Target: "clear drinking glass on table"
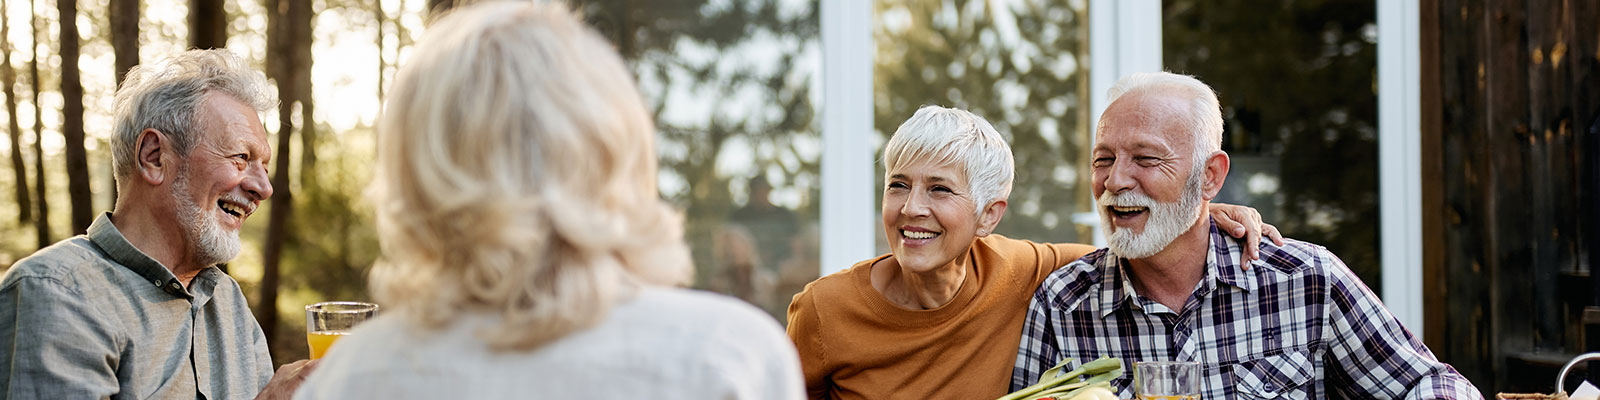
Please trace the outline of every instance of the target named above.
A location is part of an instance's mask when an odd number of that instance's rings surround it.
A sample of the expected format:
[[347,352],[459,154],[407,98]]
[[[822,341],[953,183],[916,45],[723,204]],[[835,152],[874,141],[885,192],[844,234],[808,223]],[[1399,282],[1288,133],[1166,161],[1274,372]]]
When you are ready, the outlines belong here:
[[1140,400],[1195,400],[1199,398],[1201,365],[1197,362],[1169,361],[1141,361],[1135,363],[1134,370],[1135,393]]
[[307,339],[310,351],[310,359],[316,359],[321,358],[337,340],[346,335],[358,324],[375,316],[379,306],[371,303],[344,301],[331,301],[312,304],[305,307],[306,311]]

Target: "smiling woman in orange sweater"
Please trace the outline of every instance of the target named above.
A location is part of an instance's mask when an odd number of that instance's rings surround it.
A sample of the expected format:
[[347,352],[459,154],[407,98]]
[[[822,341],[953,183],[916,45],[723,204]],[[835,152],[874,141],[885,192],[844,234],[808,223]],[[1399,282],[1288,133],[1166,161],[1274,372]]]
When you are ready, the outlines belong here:
[[[967,111],[927,105],[899,127],[884,148],[883,161],[886,170],[882,222],[892,251],[815,281],[794,297],[788,312],[788,334],[799,352],[810,399],[990,399],[1006,394],[1030,296],[1049,273],[1095,249],[1088,245],[1036,243],[993,234],[1005,211],[1013,177],[1013,160],[1008,144],[988,122]],[[1278,241],[1276,229],[1262,223],[1254,209],[1213,204],[1212,213],[1223,228],[1256,244],[1263,230]]]

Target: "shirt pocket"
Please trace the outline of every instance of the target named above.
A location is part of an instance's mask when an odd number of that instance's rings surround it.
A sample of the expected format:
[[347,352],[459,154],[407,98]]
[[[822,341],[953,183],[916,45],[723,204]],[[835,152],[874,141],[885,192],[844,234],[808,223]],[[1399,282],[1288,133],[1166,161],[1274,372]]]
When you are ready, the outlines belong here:
[[1291,350],[1280,354],[1268,355],[1243,361],[1233,366],[1233,382],[1238,392],[1243,398],[1260,399],[1308,399],[1314,388],[1311,384],[1314,374],[1314,366],[1309,351],[1299,351]]

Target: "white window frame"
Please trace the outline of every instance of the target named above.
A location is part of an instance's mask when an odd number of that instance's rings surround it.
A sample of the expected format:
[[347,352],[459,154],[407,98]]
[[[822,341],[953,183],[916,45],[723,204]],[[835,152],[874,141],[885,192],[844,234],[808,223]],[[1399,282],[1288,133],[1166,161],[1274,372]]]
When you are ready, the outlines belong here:
[[823,277],[874,256],[876,214],[873,209],[873,102],[873,2],[858,0],[821,0],[822,80],[823,99],[821,108],[823,152],[821,162],[820,273]]
[[1392,314],[1415,335],[1421,336],[1424,328],[1423,313],[1422,255],[1423,243],[1421,210],[1422,206],[1420,79],[1420,7],[1417,1],[1381,1],[1377,2],[1378,51],[1380,228],[1383,293],[1383,301]]

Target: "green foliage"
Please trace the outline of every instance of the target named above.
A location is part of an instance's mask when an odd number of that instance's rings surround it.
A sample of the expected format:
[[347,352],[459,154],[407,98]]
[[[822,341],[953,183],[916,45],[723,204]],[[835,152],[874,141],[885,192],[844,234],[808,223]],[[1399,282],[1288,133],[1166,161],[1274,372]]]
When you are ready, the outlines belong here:
[[[922,105],[938,105],[966,109],[990,121],[1010,141],[1017,170],[1006,216],[998,232],[1010,236],[1050,242],[1088,242],[1092,234],[1089,227],[1072,223],[1073,214],[1089,211],[1087,156],[1089,133],[1087,55],[1087,15],[1084,7],[1043,0],[996,2],[977,0],[884,0],[877,3],[875,86],[875,126],[881,143]],[[877,177],[880,188],[883,171],[879,164]]]
[[[298,184],[295,190],[293,215],[283,253],[279,304],[279,337],[273,339],[275,356],[274,360],[293,360],[304,357],[304,305],[316,302],[338,300],[369,301],[366,273],[380,255],[371,205],[364,200],[363,193],[372,177],[371,164],[373,130],[369,127],[358,127],[321,141],[315,170],[301,175],[315,178]],[[325,132],[333,130],[324,124],[318,128]]]
[[[811,100],[817,74],[819,21],[818,3],[770,0],[721,2],[701,0],[591,0],[574,2],[591,24],[609,38],[632,66],[657,123],[662,196],[685,210],[686,232],[697,268],[697,287],[704,287],[726,272],[713,253],[718,233],[728,224],[740,223],[729,214],[750,201],[745,190],[751,177],[761,176],[794,201],[779,205],[794,210],[801,221],[816,221],[820,185],[820,144],[816,109]],[[780,310],[789,303],[787,293],[755,301],[758,306]],[[783,232],[754,232],[758,235],[791,235],[802,226]],[[772,271],[778,267],[769,263],[762,267]]]

